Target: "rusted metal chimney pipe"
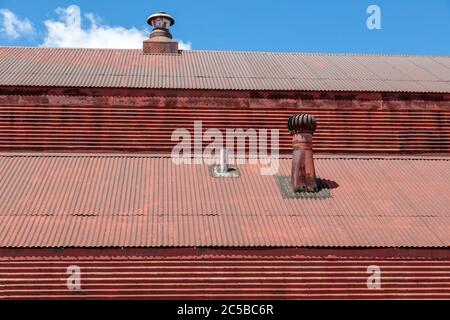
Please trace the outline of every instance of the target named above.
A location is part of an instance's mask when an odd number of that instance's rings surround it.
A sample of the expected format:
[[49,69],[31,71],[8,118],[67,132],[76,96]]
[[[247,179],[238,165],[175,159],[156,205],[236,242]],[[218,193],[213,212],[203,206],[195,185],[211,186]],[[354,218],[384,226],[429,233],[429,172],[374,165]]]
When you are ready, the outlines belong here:
[[175,23],[175,20],[169,15],[165,12],[159,12],[150,16],[147,20],[148,24],[152,26],[153,29],[148,39],[143,42],[143,52],[148,54],[151,53],[178,53],[178,42],[172,39],[172,36],[169,30],[171,26]]
[[293,156],[291,174],[291,182],[294,192],[316,192],[318,189],[315,172],[312,147],[312,136],[316,129],[317,124],[314,116],[307,114],[296,114],[288,118],[288,130],[293,136]]

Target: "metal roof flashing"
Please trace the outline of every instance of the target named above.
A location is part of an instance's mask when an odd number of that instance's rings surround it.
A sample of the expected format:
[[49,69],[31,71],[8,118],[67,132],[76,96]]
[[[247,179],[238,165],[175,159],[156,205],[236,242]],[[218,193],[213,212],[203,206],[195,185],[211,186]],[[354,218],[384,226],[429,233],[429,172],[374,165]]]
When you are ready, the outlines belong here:
[[213,178],[220,178],[224,179],[229,178],[238,178],[240,177],[240,173],[239,169],[235,166],[229,166],[228,170],[224,172],[223,173],[220,169],[220,165],[210,165],[209,168],[210,173]]

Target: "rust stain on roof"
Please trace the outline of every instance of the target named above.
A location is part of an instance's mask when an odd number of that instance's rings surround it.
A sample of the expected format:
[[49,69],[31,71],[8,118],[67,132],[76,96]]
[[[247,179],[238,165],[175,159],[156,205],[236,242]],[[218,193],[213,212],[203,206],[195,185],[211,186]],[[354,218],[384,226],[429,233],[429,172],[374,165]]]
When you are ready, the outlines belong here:
[[143,54],[142,50],[130,49],[89,49],[0,47],[0,86],[42,86],[75,87],[194,89],[237,90],[299,90],[334,91],[424,92],[450,93],[450,57],[369,55],[250,52],[200,51],[184,51],[180,54]]
[[[434,105],[430,102],[430,110],[392,110],[388,105],[384,110],[363,110],[359,105],[347,109],[335,107],[326,107],[328,102],[323,102],[324,108],[305,107],[301,103],[298,108],[274,106],[253,106],[249,108],[223,106],[220,101],[211,100],[211,105],[206,104],[187,107],[157,106],[155,101],[144,107],[132,107],[122,106],[106,107],[99,102],[99,106],[80,106],[82,102],[75,106],[67,106],[68,102],[64,98],[50,106],[46,105],[36,106],[33,101],[22,99],[11,104],[5,96],[0,96],[0,151],[44,151],[57,150],[85,152],[106,152],[110,151],[143,152],[163,152],[170,153],[177,142],[172,140],[172,134],[176,128],[184,128],[194,133],[194,121],[201,121],[203,130],[214,129],[223,130],[241,128],[245,130],[256,128],[271,130],[280,127],[280,138],[279,149],[280,153],[292,153],[292,139],[286,127],[287,120],[293,113],[306,112],[315,116],[319,124],[314,137],[314,151],[322,153],[391,153],[395,154],[428,153],[450,153],[450,101],[441,103],[440,110],[432,110]],[[204,148],[210,142],[204,141]]]
[[[442,259],[375,256],[368,258],[342,256],[337,249],[332,256],[325,257],[292,255],[277,256],[251,255],[247,249],[243,255],[184,255],[182,249],[178,249],[180,253],[174,257],[146,256],[131,256],[123,252],[117,256],[86,255],[82,256],[32,256],[0,257],[0,272],[2,284],[0,288],[0,299],[167,299],[359,299],[450,299],[450,282],[447,275],[450,271],[450,259]],[[82,271],[82,290],[67,290],[67,268],[74,265],[79,266]],[[381,289],[371,290],[367,288],[367,267],[374,264],[380,267],[383,277]]]
[[[213,179],[209,174],[207,165],[174,165],[169,157],[113,155],[89,155],[1,154],[0,162],[0,247],[112,247],[257,246],[404,247],[448,247],[450,243],[450,193],[450,158],[332,157],[319,156],[316,160],[317,175],[334,183],[329,199],[284,199],[273,176],[260,176],[259,165],[238,165],[242,176],[237,179]],[[291,159],[281,159],[279,175],[289,175]]]

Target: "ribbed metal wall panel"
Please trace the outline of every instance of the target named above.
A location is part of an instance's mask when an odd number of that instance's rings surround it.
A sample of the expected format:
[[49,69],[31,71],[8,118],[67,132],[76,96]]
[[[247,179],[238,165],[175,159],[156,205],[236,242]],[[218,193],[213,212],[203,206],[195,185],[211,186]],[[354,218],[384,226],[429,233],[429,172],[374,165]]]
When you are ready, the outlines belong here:
[[0,86],[45,86],[68,87],[200,89],[235,90],[284,90],[361,91],[409,92],[431,92],[450,93],[450,57],[322,54],[249,52],[193,51],[184,51],[179,54],[142,54],[142,50],[99,49],[39,48],[0,47]]
[[[450,243],[450,192],[450,158],[423,159],[380,157],[317,157],[315,163],[317,176],[329,182],[331,198],[322,199],[284,199],[274,176],[262,176],[259,164],[237,164],[242,177],[235,179],[216,179],[211,177],[206,164],[175,165],[169,157],[103,155],[84,155],[2,154],[0,161],[0,247],[108,247],[222,246],[240,247],[269,246],[290,247],[294,246],[369,247],[448,247]],[[290,176],[291,159],[281,159],[277,175]]]
[[[287,256],[280,257],[230,256],[178,256],[171,258],[121,256],[117,257],[82,256],[78,257],[48,257],[44,259],[33,257],[0,257],[0,299],[198,299],[450,299],[450,263],[449,259],[413,258],[394,259],[378,257],[365,258],[339,257],[309,257]],[[74,265],[80,267],[81,290],[69,290],[67,286],[67,268]],[[370,265],[380,266],[381,275],[381,289],[367,289],[367,279],[372,273],[366,271]]]
[[[203,132],[210,128],[220,129],[225,135],[226,129],[280,129],[279,152],[284,153],[291,153],[291,138],[286,127],[287,120],[290,115],[300,112],[307,112],[317,117],[318,127],[313,140],[315,151],[319,153],[389,153],[393,154],[418,153],[450,153],[450,105],[448,110],[425,110],[415,109],[413,105],[410,110],[365,110],[361,108],[331,109],[306,107],[298,108],[267,107],[235,108],[215,106],[211,107],[190,107],[152,106],[145,107],[107,106],[83,106],[80,99],[80,106],[36,106],[15,104],[0,106],[0,150],[7,151],[21,150],[50,151],[54,150],[107,152],[114,151],[170,153],[178,141],[170,141],[174,129],[185,128],[193,134],[194,121],[202,121]],[[204,147],[210,142],[204,140]]]

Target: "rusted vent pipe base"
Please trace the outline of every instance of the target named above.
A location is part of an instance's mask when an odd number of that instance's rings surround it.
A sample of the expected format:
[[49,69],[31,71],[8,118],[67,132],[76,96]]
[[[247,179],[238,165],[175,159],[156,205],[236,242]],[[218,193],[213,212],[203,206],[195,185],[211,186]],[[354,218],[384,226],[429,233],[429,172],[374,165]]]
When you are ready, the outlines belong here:
[[318,190],[314,192],[303,191],[297,192],[294,191],[291,182],[291,177],[287,176],[275,176],[276,181],[283,199],[327,199],[332,197],[331,192],[331,188],[333,188],[327,180],[323,180],[319,178],[316,179]]

